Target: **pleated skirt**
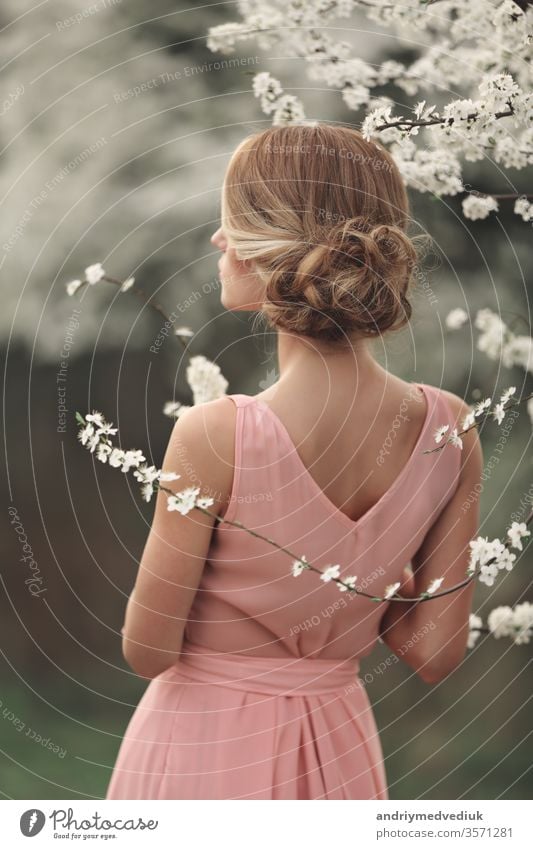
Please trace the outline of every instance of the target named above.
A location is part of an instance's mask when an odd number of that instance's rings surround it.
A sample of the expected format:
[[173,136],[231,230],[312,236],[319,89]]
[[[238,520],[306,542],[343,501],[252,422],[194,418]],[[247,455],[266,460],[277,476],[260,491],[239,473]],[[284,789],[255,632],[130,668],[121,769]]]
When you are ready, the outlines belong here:
[[127,727],[108,786],[106,799],[233,799],[388,799],[387,784],[379,735],[367,693],[358,675],[359,661],[286,657],[266,658],[234,653],[222,653],[185,641],[179,662],[151,680]]

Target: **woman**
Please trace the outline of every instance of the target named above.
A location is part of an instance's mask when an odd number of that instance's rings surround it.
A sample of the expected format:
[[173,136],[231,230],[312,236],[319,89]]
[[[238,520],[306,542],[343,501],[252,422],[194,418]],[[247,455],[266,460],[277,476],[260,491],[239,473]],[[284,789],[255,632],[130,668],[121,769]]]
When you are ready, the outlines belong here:
[[[402,178],[388,151],[351,128],[321,124],[271,128],[245,138],[232,155],[223,186],[221,224],[211,240],[221,253],[219,266],[224,308],[257,312],[278,335],[279,380],[255,397],[238,393],[190,408],[175,424],[162,468],[180,474],[179,488],[201,485],[221,523],[195,509],[183,516],[167,510],[166,496],[159,492],[153,522],[122,629],[124,657],[136,673],[151,680],[125,734],[106,799],[388,799],[387,781],[377,727],[358,671],[360,658],[369,654],[379,638],[428,684],[438,682],[460,664],[466,650],[473,586],[428,602],[370,600],[399,580],[401,597],[416,597],[435,578],[445,577],[441,590],[465,579],[469,540],[478,534],[476,508],[463,513],[461,506],[480,478],[483,460],[476,428],[465,434],[463,451],[452,446],[430,453],[438,426],[458,426],[470,408],[456,395],[429,385],[403,381],[375,362],[369,344],[406,325],[411,315],[409,292],[418,251],[407,233],[409,206]],[[294,554],[319,568],[329,580],[308,569],[293,569]],[[236,521],[284,547],[284,552],[231,523]],[[343,589],[336,579],[350,578],[362,594]]]

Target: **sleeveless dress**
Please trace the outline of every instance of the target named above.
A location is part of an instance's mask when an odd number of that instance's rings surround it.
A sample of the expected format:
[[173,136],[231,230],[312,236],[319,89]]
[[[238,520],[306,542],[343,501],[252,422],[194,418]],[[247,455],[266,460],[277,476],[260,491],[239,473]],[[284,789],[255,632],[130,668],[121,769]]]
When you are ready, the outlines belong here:
[[459,480],[461,453],[455,446],[425,455],[422,450],[435,447],[434,432],[441,424],[455,425],[455,417],[444,394],[432,385],[416,383],[421,404],[426,400],[426,418],[413,453],[388,491],[360,518],[353,522],[328,499],[303,463],[283,423],[263,400],[242,394],[229,395],[237,407],[233,488],[224,521],[215,525],[202,579],[188,617],[180,660],[150,681],[126,729],[107,791],[106,799],[388,799],[387,781],[379,735],[369,698],[358,672],[360,659],[370,654],[378,639],[378,625],[387,605],[339,589],[334,580],[326,582],[309,569],[292,576],[293,557],[225,522],[235,520],[276,542],[321,570],[339,563],[339,578],[356,575],[358,588],[381,597],[386,586],[398,580],[455,490]]

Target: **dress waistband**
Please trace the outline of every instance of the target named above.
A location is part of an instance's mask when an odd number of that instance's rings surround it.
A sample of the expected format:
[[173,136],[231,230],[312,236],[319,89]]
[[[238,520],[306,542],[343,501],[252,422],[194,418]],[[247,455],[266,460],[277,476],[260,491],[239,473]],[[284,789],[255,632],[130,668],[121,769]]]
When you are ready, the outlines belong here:
[[235,689],[272,695],[295,696],[333,693],[353,688],[358,681],[359,659],[338,659],[294,657],[263,657],[230,652],[221,652],[184,640],[180,660],[169,669],[168,674],[176,672],[201,683],[218,685]]

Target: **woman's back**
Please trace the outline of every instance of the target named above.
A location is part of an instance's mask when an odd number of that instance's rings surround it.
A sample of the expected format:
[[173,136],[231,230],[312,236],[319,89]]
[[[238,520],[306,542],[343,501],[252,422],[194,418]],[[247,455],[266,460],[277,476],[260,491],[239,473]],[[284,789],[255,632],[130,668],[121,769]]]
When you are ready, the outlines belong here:
[[[256,396],[238,393],[194,406],[177,422],[165,456],[165,468],[172,469],[179,450],[178,471],[194,492],[200,483],[219,514],[187,512],[172,527],[161,498],[142,565],[139,595],[135,586],[128,643],[135,646],[140,668],[159,669],[168,650],[175,661],[152,680],[128,728],[107,798],[387,799],[387,783],[378,731],[359,670],[359,659],[371,652],[381,631],[388,648],[427,678],[456,667],[466,644],[471,586],[421,605],[389,601],[388,587],[403,589],[404,567],[412,561],[423,592],[430,577],[453,585],[463,579],[476,511],[461,516],[461,505],[477,480],[481,453],[468,437],[474,460],[466,475],[462,453],[454,447],[435,452],[434,432],[444,424],[452,431],[465,405],[432,385],[405,383],[377,365],[367,344],[405,326],[411,317],[410,290],[418,257],[404,180],[390,153],[352,128],[308,123],[266,129],[247,137],[235,150],[225,173],[220,225],[211,241],[220,251],[221,304],[230,311],[256,311],[276,332],[280,378],[274,389]],[[293,570],[293,561],[305,557],[313,569]]]
[[291,385],[288,380],[281,388],[277,385],[254,397],[275,415],[303,465],[327,498],[352,520],[361,518],[392,485],[411,456],[427,418],[428,404],[424,392],[414,385],[383,371],[384,378],[377,380],[365,379],[365,385],[357,388],[356,394],[337,384],[332,384],[327,398],[318,392],[302,392],[302,386]]
[[[386,586],[398,581],[426,534],[457,488],[460,475],[460,451],[422,453],[435,446],[433,433],[442,423],[454,427],[455,415],[444,392],[426,384],[409,384],[392,377],[393,389],[380,408],[369,400],[359,418],[352,409],[336,432],[327,428],[329,411],[312,426],[306,419],[313,413],[313,400],[299,420],[295,401],[291,412],[280,392],[268,404],[261,396],[229,395],[236,407],[234,481],[224,521],[215,529],[201,582],[186,625],[185,640],[217,651],[247,653],[257,656],[298,656],[332,658],[362,657],[372,651],[385,606],[355,593],[341,591],[335,581],[325,582],[308,569],[296,578],[291,574],[292,557],[228,522],[235,521],[271,539],[297,557],[304,555],[319,570],[339,563],[339,578],[356,575],[356,585],[371,595],[382,596]],[[352,451],[346,449],[352,426],[354,430]],[[298,441],[308,427],[312,437]]]

